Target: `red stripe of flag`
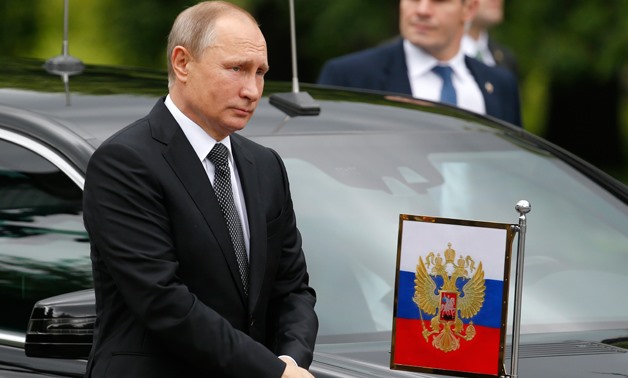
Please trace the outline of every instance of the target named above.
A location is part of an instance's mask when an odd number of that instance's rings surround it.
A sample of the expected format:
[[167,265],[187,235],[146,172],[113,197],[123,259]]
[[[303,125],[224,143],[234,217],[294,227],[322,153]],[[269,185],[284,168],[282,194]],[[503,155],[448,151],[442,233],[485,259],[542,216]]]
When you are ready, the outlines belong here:
[[460,348],[455,351],[445,352],[433,346],[432,341],[437,334],[430,335],[427,342],[422,334],[423,329],[430,329],[430,321],[425,321],[396,318],[395,341],[395,347],[393,359],[394,364],[435,369],[494,375],[498,375],[498,368],[500,345],[500,329],[484,327],[475,325],[476,334],[474,338],[468,341],[458,337],[460,342]]

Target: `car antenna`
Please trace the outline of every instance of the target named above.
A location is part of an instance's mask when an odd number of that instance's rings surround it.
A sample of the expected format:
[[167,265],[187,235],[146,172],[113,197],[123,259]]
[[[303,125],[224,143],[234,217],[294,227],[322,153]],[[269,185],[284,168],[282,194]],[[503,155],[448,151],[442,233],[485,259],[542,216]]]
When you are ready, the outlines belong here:
[[68,29],[69,11],[69,0],[64,0],[64,19],[62,49],[62,54],[51,58],[45,62],[44,67],[48,73],[60,75],[64,83],[66,96],[66,105],[70,106],[69,76],[79,74],[84,70],[84,65],[82,61],[69,55]]
[[299,87],[299,83],[297,71],[295,17],[294,4],[294,0],[289,0],[290,8],[290,24],[291,46],[292,70],[292,92],[286,93],[278,93],[272,94],[269,98],[269,103],[285,113],[290,117],[301,116],[314,116],[320,114],[320,106],[314,100],[308,92],[300,92]]

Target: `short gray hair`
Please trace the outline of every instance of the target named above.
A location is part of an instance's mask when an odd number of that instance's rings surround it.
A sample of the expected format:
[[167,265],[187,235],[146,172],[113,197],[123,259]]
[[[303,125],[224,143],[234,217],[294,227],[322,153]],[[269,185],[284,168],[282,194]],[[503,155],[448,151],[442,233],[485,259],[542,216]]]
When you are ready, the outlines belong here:
[[178,15],[174,22],[168,38],[167,50],[168,76],[168,86],[170,87],[174,84],[175,76],[171,61],[173,51],[176,46],[182,46],[186,48],[194,58],[199,57],[207,47],[211,46],[215,41],[216,37],[215,28],[215,23],[219,18],[228,14],[237,14],[244,15],[257,25],[256,21],[250,13],[240,7],[224,1],[204,1],[186,9]]

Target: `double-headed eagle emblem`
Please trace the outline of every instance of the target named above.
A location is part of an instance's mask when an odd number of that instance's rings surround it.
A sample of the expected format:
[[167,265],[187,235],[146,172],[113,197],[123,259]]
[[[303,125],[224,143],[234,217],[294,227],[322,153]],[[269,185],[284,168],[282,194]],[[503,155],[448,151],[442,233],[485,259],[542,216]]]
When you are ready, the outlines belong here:
[[[438,253],[430,252],[425,258],[425,263],[420,256],[416,268],[414,301],[422,312],[429,315],[434,315],[431,320],[429,328],[423,323],[423,336],[428,343],[431,335],[436,335],[432,341],[432,346],[445,352],[457,350],[460,346],[460,338],[468,341],[474,338],[476,331],[471,320],[466,325],[461,319],[468,319],[476,315],[483,306],[486,286],[481,261],[476,268],[476,263],[469,255],[465,258],[462,254],[456,259],[456,251],[450,247],[452,243],[448,243],[448,248],[443,252],[444,258]],[[460,291],[457,284],[460,279],[460,285],[464,284]]]

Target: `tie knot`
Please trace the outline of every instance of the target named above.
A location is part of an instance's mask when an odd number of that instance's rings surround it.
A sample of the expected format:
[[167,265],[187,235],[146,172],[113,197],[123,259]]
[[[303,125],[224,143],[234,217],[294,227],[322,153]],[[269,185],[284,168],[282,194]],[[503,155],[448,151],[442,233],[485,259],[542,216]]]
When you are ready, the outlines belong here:
[[217,167],[223,167],[228,166],[228,149],[224,144],[220,143],[216,143],[212,149],[207,156],[210,162],[211,162]]
[[452,72],[453,72],[452,68],[448,65],[437,65],[433,67],[432,71],[442,78],[445,82],[451,79]]

